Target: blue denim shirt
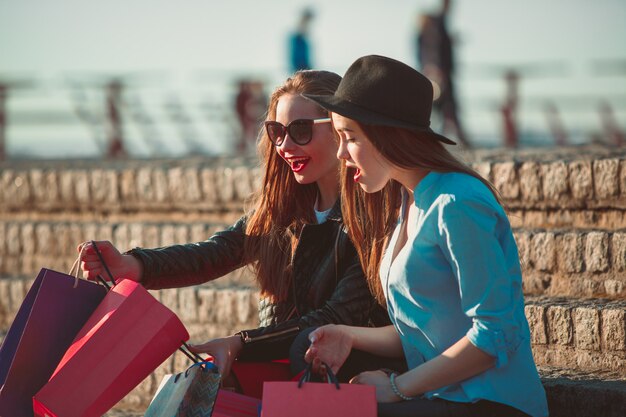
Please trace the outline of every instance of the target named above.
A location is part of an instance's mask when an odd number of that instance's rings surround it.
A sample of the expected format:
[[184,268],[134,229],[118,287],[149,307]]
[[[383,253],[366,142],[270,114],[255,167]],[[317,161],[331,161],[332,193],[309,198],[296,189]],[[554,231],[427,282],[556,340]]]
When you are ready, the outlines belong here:
[[507,216],[490,191],[481,181],[467,174],[430,172],[418,185],[414,191],[415,204],[418,210],[417,225],[409,225],[408,241],[391,264],[393,249],[398,238],[406,206],[404,201],[401,215],[381,263],[381,279],[387,300],[389,315],[400,336],[410,370],[439,355],[465,335],[475,346],[497,359],[495,366],[467,380],[426,393],[427,398],[436,397],[459,402],[473,402],[484,399],[502,403],[515,407],[532,416],[548,416],[546,397],[531,352],[529,327],[524,312],[521,271],[517,248]]

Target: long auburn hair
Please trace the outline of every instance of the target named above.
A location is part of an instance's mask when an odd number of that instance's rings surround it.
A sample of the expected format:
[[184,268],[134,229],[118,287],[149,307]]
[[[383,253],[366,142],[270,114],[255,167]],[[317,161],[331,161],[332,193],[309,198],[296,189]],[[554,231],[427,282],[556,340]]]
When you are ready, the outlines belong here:
[[[316,183],[300,184],[295,180],[290,168],[278,154],[264,127],[260,133],[257,147],[264,171],[260,189],[252,196],[251,203],[252,209],[247,220],[246,237],[244,244],[244,262],[252,265],[263,295],[275,302],[285,301],[288,297],[292,281],[292,253],[295,249],[300,231],[305,223],[315,223],[314,206],[318,190]],[[284,94],[308,94],[333,95],[342,78],[333,72],[313,70],[303,70],[295,73],[273,92],[270,99],[266,120],[275,120],[278,101]],[[319,111],[322,118],[329,113],[320,107]]]
[[[379,274],[381,259],[389,238],[397,223],[401,201],[401,193],[402,185],[393,179],[381,190],[375,193],[366,193],[353,181],[354,169],[342,165],[341,185],[342,191],[342,208],[344,221],[347,226],[349,235],[356,248],[371,291],[381,306],[386,304]],[[498,202],[502,202],[497,189],[473,169],[458,159],[447,150],[441,142],[426,134],[420,134],[401,128],[367,125],[357,122],[367,138],[386,160],[399,167],[406,169],[421,168],[438,172],[458,172],[470,175],[480,180],[491,190]]]

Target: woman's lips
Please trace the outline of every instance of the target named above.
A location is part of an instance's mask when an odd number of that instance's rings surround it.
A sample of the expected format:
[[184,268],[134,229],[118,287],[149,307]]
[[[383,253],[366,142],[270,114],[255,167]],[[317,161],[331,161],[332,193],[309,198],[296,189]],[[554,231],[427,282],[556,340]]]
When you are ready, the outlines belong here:
[[355,171],[354,178],[353,176],[354,182],[358,182],[361,176],[361,172],[360,169],[356,168]]
[[295,159],[290,161],[290,165],[293,172],[298,172],[304,169],[305,167],[308,163],[310,159],[311,158],[301,158],[299,159]]

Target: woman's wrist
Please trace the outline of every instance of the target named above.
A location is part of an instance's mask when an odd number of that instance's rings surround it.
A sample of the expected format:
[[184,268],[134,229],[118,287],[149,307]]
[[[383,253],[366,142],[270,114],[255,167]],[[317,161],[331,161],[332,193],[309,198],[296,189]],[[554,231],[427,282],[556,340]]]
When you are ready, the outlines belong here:
[[391,389],[396,396],[401,399],[405,401],[409,401],[414,399],[418,397],[416,396],[412,396],[406,395],[404,390],[400,387],[399,386],[397,378],[398,374],[394,372],[392,372],[389,376]]

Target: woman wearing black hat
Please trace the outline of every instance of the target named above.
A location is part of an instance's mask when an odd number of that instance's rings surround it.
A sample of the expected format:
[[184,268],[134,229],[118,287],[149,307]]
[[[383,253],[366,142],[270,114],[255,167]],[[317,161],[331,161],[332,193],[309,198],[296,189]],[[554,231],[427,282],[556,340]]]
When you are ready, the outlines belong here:
[[317,368],[323,363],[337,371],[353,349],[390,357],[405,356],[410,370],[402,374],[380,371],[362,372],[351,382],[376,385],[380,416],[548,416],[545,394],[532,357],[529,328],[524,312],[521,272],[517,249],[509,222],[494,187],[473,170],[456,159],[443,145],[454,142],[431,131],[429,124],[432,100],[432,85],[424,76],[403,63],[381,56],[367,56],[359,59],[349,68],[334,95],[304,95],[331,112],[334,127],[340,139],[338,157],[344,161],[342,172],[342,191],[344,218],[366,273],[370,288],[381,302],[386,302],[393,325],[376,329],[332,325],[322,327],[309,334],[311,344],[305,358]]

